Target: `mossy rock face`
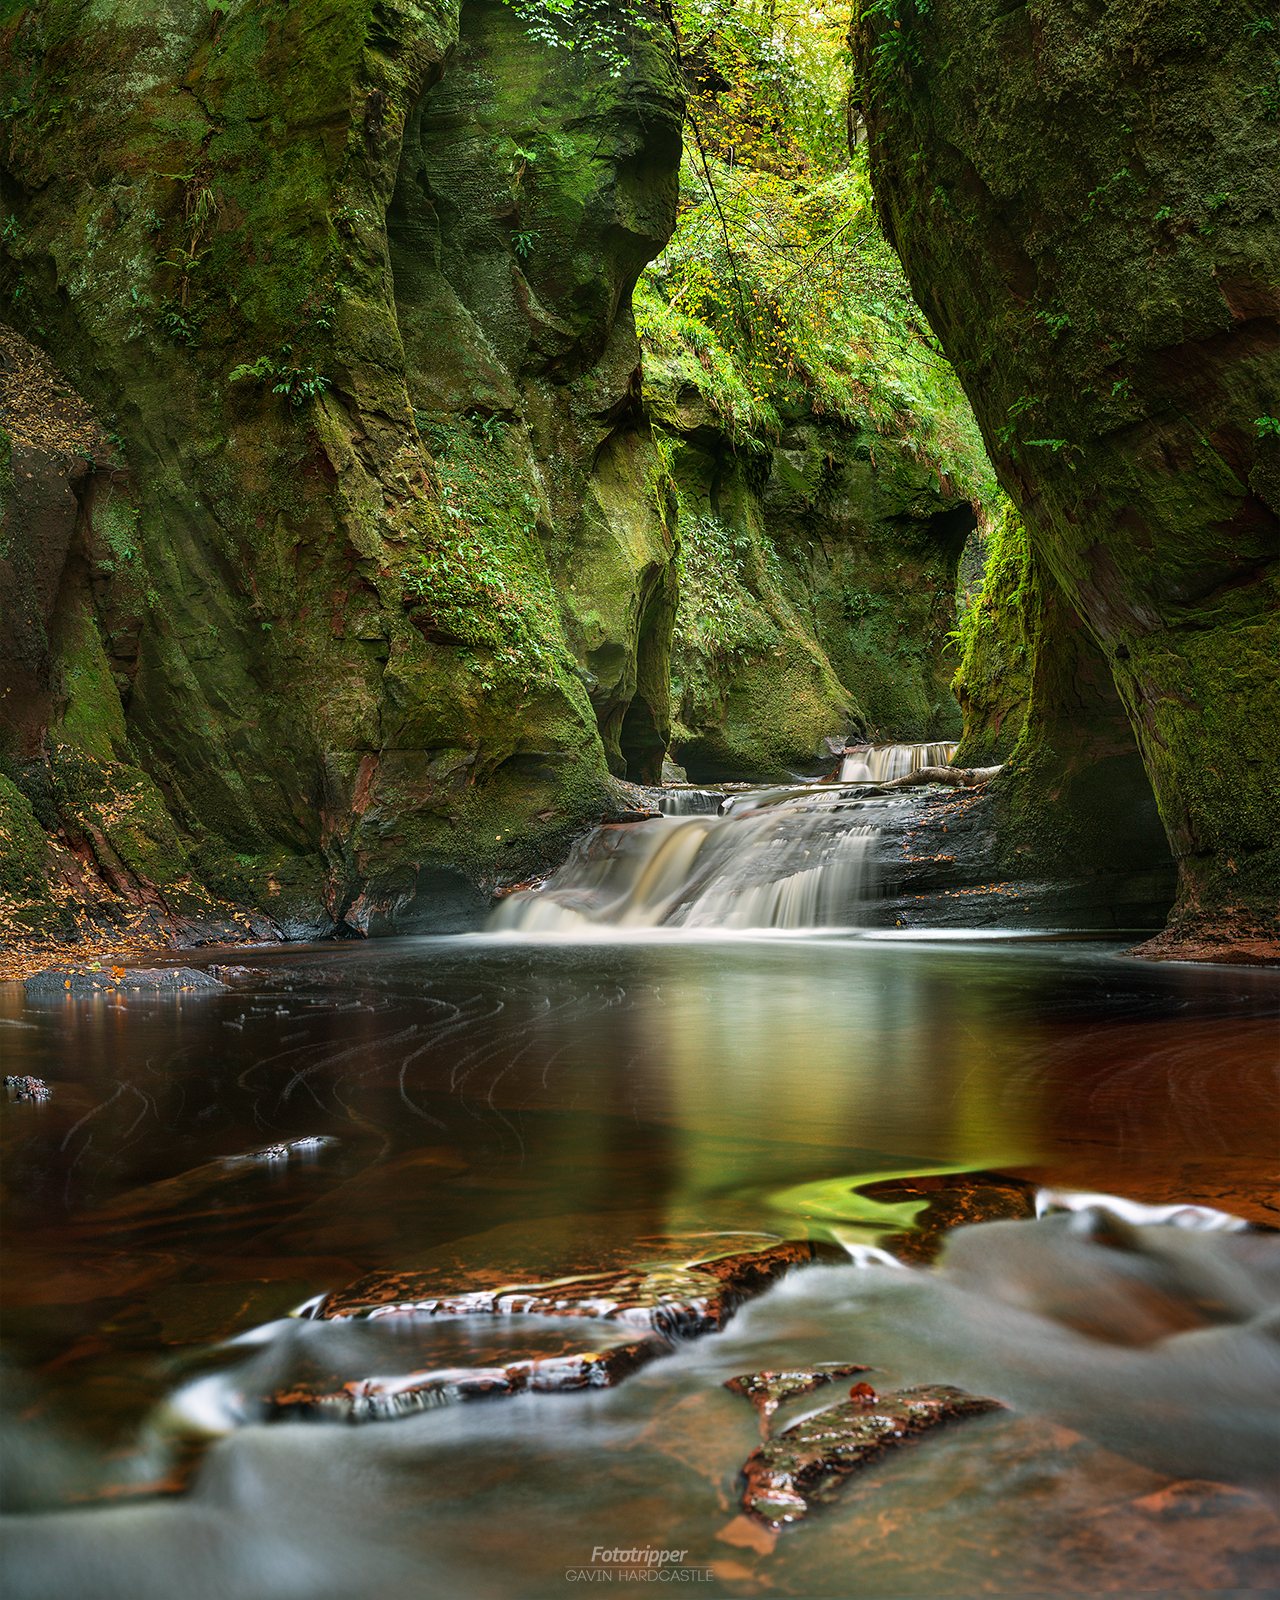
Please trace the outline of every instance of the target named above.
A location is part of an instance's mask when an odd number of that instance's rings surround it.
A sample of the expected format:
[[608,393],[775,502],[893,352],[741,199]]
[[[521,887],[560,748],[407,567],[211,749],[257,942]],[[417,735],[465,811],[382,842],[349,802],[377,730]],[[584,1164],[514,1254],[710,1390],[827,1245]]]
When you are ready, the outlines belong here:
[[1060,0],[1011,9],[999,0],[938,0],[927,23],[903,0],[855,33],[880,211],[923,307],[966,388],[1004,487],[1024,514],[1034,555],[1103,655],[1136,737],[1180,873],[1170,934],[1192,941],[1235,936],[1242,927],[1275,940],[1280,893],[1280,772],[1270,745],[1280,713],[1280,667],[1275,646],[1280,585],[1280,513],[1272,420],[1280,410],[1280,229],[1274,191],[1280,60],[1277,37],[1247,0],[1181,0],[1156,12],[1136,0],[1085,10]]
[[966,614],[961,626],[963,653],[952,686],[964,715],[963,738],[954,758],[960,766],[985,767],[1003,763],[1015,748],[1025,724],[1032,690],[1033,671],[1043,637],[1042,580],[1038,578],[1022,519],[1010,506],[997,514],[994,528],[985,532],[981,566],[966,597]]
[[949,685],[955,667],[947,637],[954,628],[958,560],[976,523],[975,507],[927,462],[918,460],[904,443],[834,419],[814,417],[792,426],[771,453],[771,472],[761,494],[762,519],[788,574],[788,587],[797,608],[807,609],[815,635],[839,680],[851,690],[875,739],[931,742],[958,736],[961,718]]
[[[674,224],[682,106],[667,56],[646,34],[632,37],[626,73],[614,78],[582,51],[546,50],[531,41],[513,11],[498,3],[464,6],[457,51],[410,121],[388,221],[398,318],[404,341],[408,393],[428,439],[443,448],[438,469],[462,509],[484,499],[489,522],[495,519],[492,473],[506,472],[506,522],[517,524],[555,592],[568,668],[586,688],[610,768],[621,776],[656,782],[668,740],[670,643],[675,601],[674,542],[651,486],[656,461],[650,429],[637,408],[640,354],[629,307],[639,270],[664,246]],[[463,465],[449,426],[462,413],[486,448],[486,467]]]
[[47,838],[27,797],[7,778],[0,776],[0,902],[8,915],[30,902],[52,906],[52,898],[47,885]]
[[[0,152],[8,214],[0,246],[1,313],[57,358],[121,448],[95,507],[83,492],[51,533],[30,520],[26,575],[51,567],[53,608],[29,596],[32,695],[7,745],[36,766],[44,734],[152,779],[190,870],[278,915],[285,928],[374,927],[386,905],[414,904],[413,926],[427,925],[432,888],[455,866],[475,892],[546,854],[605,805],[606,763],[648,774],[666,747],[674,540],[652,495],[614,492],[613,479],[644,489],[653,440],[636,409],[638,350],[628,308],[636,272],[664,243],[673,221],[681,107],[669,60],[644,37],[619,77],[590,53],[538,45],[498,0],[451,3],[311,0],[292,5],[172,3],[150,9],[44,1],[0,23]],[[580,624],[573,574],[593,593],[595,635]]]
[[989,560],[973,616],[962,627],[967,643],[954,686],[965,713],[964,736],[953,760],[959,766],[1005,765],[990,791],[997,828],[993,866],[1019,879],[1091,878],[1138,874],[1167,887],[1166,905],[1172,902],[1175,885],[1174,863],[1133,732],[1103,654],[1052,578],[1041,569],[1018,514],[1010,508],[991,536]]
[[735,444],[712,410],[671,368],[654,361],[646,369],[646,402],[669,445],[681,543],[682,591],[673,665],[674,751],[694,781],[777,776],[832,760],[827,740],[851,736],[928,741],[959,736],[961,716],[949,686],[955,660],[949,655],[959,558],[977,518],[971,502],[902,444],[839,418],[803,414],[777,436]]

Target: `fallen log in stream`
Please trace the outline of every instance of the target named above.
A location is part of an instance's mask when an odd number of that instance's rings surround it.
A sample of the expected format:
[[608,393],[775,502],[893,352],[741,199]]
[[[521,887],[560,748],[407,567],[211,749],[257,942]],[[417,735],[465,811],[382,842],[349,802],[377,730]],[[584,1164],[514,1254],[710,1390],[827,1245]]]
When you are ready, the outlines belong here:
[[965,769],[949,767],[922,767],[898,778],[880,781],[876,786],[880,790],[890,791],[912,786],[937,783],[958,787],[972,787],[986,782],[993,778],[1003,769],[1001,765],[979,769]]
[[840,775],[843,761],[823,781],[823,786],[844,783],[846,787],[855,785],[867,795],[872,796],[913,786],[921,786],[931,783],[939,783],[955,787],[972,787],[988,782],[1004,769],[1001,765],[977,769],[967,769],[944,766],[921,767],[899,777],[890,779],[863,779],[841,780]]

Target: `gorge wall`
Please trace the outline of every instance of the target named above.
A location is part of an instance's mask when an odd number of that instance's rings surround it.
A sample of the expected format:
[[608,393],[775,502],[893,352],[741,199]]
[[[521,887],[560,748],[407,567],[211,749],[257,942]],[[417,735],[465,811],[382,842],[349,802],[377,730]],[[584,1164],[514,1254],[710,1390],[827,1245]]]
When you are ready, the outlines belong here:
[[[1002,483],[1023,515],[1043,600],[1075,631],[1099,696],[1109,697],[1103,664],[1135,735],[1179,869],[1179,900],[1156,954],[1275,949],[1280,930],[1280,781],[1271,734],[1280,719],[1280,662],[1276,648],[1280,539],[1280,228],[1275,180],[1280,35],[1266,10],[1239,0],[1179,0],[1162,7],[985,0],[893,0],[870,11],[854,33],[881,216],[923,307],[968,392]],[[1007,809],[1017,811],[1017,770],[1001,779]]]
[[673,754],[695,782],[777,777],[831,767],[828,736],[916,740],[958,738],[963,719],[950,689],[957,567],[979,509],[929,454],[843,418],[803,411],[787,418],[776,438],[762,434],[738,444],[697,386],[672,362],[657,354],[646,356],[646,405],[664,447],[679,508],[682,596],[672,659]]
[[[42,2],[0,7],[0,296],[15,333],[4,333],[0,783],[6,937],[120,928],[167,939],[318,936],[474,926],[496,886],[545,869],[583,826],[619,804],[609,774],[657,782],[668,746],[700,776],[774,775],[815,760],[846,731],[925,737],[958,728],[943,654],[971,498],[901,442],[800,409],[781,437],[741,444],[676,369],[641,357],[630,303],[635,280],[674,227],[683,102],[663,35],[604,11],[572,52],[534,37],[500,0],[307,0],[307,4]],[[731,634],[707,635],[697,601],[699,534],[713,523],[743,606]],[[682,542],[687,621],[677,628]]]
[[[497,877],[532,871],[612,801],[603,779],[648,650],[661,652],[673,607],[673,536],[645,485],[648,427],[637,410],[639,353],[628,306],[636,274],[668,237],[674,215],[682,104],[665,53],[640,39],[624,78],[577,53],[534,48],[504,6],[441,7],[350,3],[209,8],[180,1],[145,10],[47,5],[21,10],[4,31],[6,290],[18,326],[48,350],[115,436],[72,470],[61,566],[35,522],[9,517],[7,559],[14,572],[39,570],[38,626],[28,627],[25,688],[5,701],[8,776],[73,851],[126,860],[126,829],[164,835],[164,856],[129,863],[138,898],[180,917],[182,885],[268,911],[289,934],[473,922]],[[62,790],[90,747],[101,801],[77,839],[69,836]],[[666,730],[665,670],[649,671],[639,765],[660,761]],[[56,480],[62,468],[35,440],[13,442],[13,491],[38,499],[32,462]]]

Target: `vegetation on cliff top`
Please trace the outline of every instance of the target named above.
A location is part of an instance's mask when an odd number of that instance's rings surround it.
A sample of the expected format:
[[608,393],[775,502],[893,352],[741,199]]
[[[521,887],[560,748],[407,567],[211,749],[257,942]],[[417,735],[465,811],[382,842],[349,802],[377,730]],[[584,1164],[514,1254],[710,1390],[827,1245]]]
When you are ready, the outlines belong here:
[[[683,743],[694,702],[707,715],[720,694],[745,695],[749,676],[759,703],[784,720],[798,690],[779,678],[783,658],[824,686],[811,725],[839,712],[894,736],[932,736],[947,718],[942,677],[931,664],[916,685],[917,662],[937,652],[929,629],[908,650],[892,620],[906,615],[872,526],[898,516],[903,533],[924,510],[917,497],[931,476],[939,495],[991,505],[996,487],[978,428],[954,372],[939,351],[875,215],[864,147],[849,113],[848,10],[751,1],[730,7],[685,0],[672,13],[687,105],[678,223],[669,245],[640,278],[634,301],[653,421],[687,439],[700,409],[739,457],[745,497],[716,469],[709,501],[697,467],[677,467],[682,590],[673,660],[673,691],[685,708],[672,730]],[[854,504],[863,563],[828,541]]]
[[647,351],[699,388],[735,439],[777,430],[783,418],[801,412],[829,413],[902,440],[984,502],[994,491],[994,480],[978,430],[957,379],[939,350],[875,217],[864,147],[842,113],[850,94],[845,12],[779,4],[747,4],[728,11],[689,0],[676,12],[688,102],[679,220],[671,243],[640,281],[636,319]]

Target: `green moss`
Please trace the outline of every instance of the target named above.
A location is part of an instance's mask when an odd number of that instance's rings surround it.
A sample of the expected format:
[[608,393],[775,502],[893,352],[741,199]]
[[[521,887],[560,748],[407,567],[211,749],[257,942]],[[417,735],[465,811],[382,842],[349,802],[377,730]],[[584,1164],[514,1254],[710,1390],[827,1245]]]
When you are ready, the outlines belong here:
[[127,740],[123,708],[95,622],[82,608],[63,611],[56,620],[51,639],[51,649],[61,662],[61,688],[66,698],[60,724],[60,736],[107,762],[124,753]]
[[988,536],[985,567],[981,583],[959,623],[957,638],[962,654],[952,685],[964,715],[963,738],[954,760],[959,766],[984,767],[1004,762],[1016,745],[1028,711],[1043,601],[1024,524],[1011,505],[1003,503]]
[[929,25],[908,5],[898,20],[914,54],[891,79],[875,72],[893,30],[881,12],[867,13],[857,33],[877,200],[921,303],[969,393],[1003,485],[1023,513],[1035,559],[1102,650],[1133,725],[1182,874],[1178,915],[1183,931],[1249,925],[1277,936],[1275,854],[1259,837],[1259,819],[1276,812],[1275,762],[1260,758],[1252,711],[1239,716],[1235,673],[1244,672],[1258,707],[1274,706],[1280,662],[1252,642],[1276,633],[1280,505],[1255,424],[1280,388],[1280,351],[1257,331],[1280,305],[1280,249],[1271,179],[1276,134],[1267,103],[1280,63],[1274,40],[1249,31],[1257,10],[1246,0],[1190,0],[1156,14],[1136,0],[1088,12],[1061,0],[1011,10],[980,0],[936,0]]
[[106,879],[118,890],[128,887],[158,890],[169,910],[208,914],[213,908],[207,893],[193,881],[185,852],[156,783],[142,771],[91,753],[67,743],[55,743],[50,751],[54,798],[61,823],[72,840],[81,839],[89,845]]
[[536,688],[552,687],[576,663],[559,638],[558,608],[535,527],[541,506],[500,419],[475,416],[469,421],[458,419],[432,425],[444,518],[401,571],[404,599],[411,621],[429,636],[466,648],[468,666],[485,696],[506,691],[517,700]]
[[48,840],[28,799],[8,778],[0,776],[0,916],[8,920],[20,909],[34,903],[43,906],[52,905],[47,879]]

